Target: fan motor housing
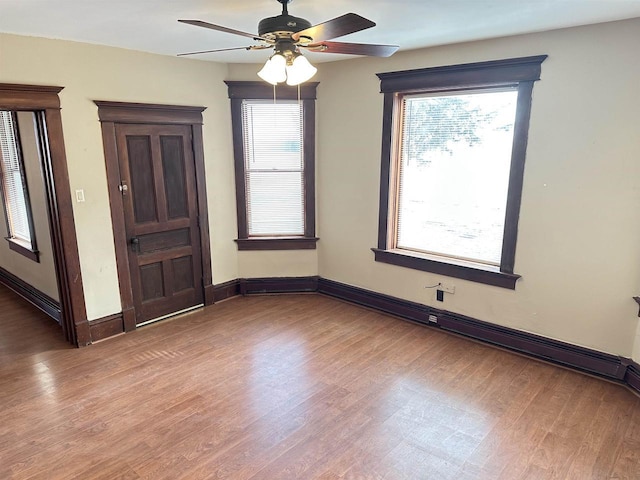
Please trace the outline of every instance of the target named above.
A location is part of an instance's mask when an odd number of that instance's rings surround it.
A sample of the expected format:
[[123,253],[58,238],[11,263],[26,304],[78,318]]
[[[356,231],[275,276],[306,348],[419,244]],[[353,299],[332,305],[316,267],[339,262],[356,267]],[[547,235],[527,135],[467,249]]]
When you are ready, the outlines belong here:
[[274,17],[269,17],[260,21],[258,27],[258,35],[263,36],[280,32],[295,33],[306,29],[312,26],[308,20],[298,17],[285,14]]

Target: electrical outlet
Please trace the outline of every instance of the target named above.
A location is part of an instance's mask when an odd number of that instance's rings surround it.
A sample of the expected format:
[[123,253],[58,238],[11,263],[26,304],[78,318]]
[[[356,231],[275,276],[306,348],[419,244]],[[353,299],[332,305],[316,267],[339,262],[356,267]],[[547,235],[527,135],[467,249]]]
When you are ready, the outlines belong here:
[[431,315],[431,313],[428,317],[428,321],[431,323],[438,323],[438,319],[436,315]]
[[436,300],[442,302],[444,301],[444,294],[443,290],[438,289],[437,291],[436,289]]
[[455,286],[452,284],[445,283],[441,283],[439,287],[439,289],[445,292],[450,294],[454,294],[455,292]]

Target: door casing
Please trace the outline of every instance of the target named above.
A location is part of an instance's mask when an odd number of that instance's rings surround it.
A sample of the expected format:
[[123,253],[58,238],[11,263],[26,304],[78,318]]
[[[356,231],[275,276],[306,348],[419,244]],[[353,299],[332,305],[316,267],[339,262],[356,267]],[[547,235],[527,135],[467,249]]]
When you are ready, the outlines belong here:
[[212,304],[214,299],[213,291],[206,188],[202,128],[202,113],[206,107],[180,106],[101,101],[94,101],[98,108],[98,113],[101,124],[114,237],[117,268],[122,308],[123,326],[124,332],[136,329],[136,317],[128,255],[129,244],[126,232],[123,199],[120,189],[121,181],[116,138],[116,124],[138,124],[183,125],[188,126],[191,130],[195,169],[198,212],[200,223],[200,243],[202,251],[202,264],[203,290],[205,306]]
[[39,131],[40,140],[48,146],[43,151],[42,165],[56,273],[60,297],[61,316],[60,321],[65,338],[70,343],[77,346],[84,346],[90,343],[90,328],[87,319],[76,233],[60,109],[59,93],[64,87],[52,86],[12,84],[0,84],[0,108],[8,110],[23,111],[33,111],[44,119],[45,131]]

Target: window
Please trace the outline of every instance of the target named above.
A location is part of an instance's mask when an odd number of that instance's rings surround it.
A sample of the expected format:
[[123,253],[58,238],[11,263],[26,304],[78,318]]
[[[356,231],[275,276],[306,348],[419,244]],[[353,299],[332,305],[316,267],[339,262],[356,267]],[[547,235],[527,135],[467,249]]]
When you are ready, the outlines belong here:
[[519,276],[514,271],[516,239],[533,82],[540,77],[540,66],[546,56],[524,58],[379,74],[385,99],[384,111],[379,228],[378,247],[373,249],[377,261],[513,289]]
[[0,171],[2,178],[3,205],[6,219],[9,245],[11,249],[37,262],[38,257],[31,213],[23,160],[21,151],[18,124],[18,117],[15,112],[7,111],[0,111]]
[[312,249],[316,248],[315,225],[314,161],[315,145],[315,92],[317,84],[309,83],[301,86],[300,91],[291,87],[276,87],[274,101],[274,88],[259,82],[227,82],[231,101],[235,166],[238,227],[238,237],[236,241],[240,250],[265,250]]

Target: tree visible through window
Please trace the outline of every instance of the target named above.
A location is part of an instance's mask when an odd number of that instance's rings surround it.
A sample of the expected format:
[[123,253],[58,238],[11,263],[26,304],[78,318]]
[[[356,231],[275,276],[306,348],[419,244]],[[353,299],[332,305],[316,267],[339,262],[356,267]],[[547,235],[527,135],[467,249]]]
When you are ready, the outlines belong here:
[[483,92],[443,95],[415,95],[403,97],[403,116],[399,165],[399,185],[396,248],[432,253],[499,266],[501,257],[517,95],[517,90],[491,90]]
[[385,93],[378,248],[373,249],[378,261],[513,289],[519,276],[514,274],[515,252],[533,82],[539,79],[542,62],[547,56],[540,56],[380,74],[381,91]]
[[3,203],[7,225],[8,235],[7,239],[10,243],[11,248],[37,261],[37,255],[27,187],[20,145],[16,112],[6,111],[0,111],[0,172],[2,176],[2,183]]

